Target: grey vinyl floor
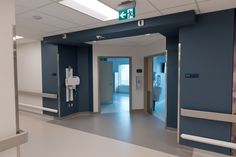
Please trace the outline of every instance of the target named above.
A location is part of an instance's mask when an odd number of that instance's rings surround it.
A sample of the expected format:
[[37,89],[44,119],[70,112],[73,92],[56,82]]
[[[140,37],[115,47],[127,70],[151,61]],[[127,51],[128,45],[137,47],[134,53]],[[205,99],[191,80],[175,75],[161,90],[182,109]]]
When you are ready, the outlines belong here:
[[142,111],[136,111],[131,113],[129,112],[112,113],[102,114],[79,114],[68,117],[62,120],[55,120],[51,121],[51,123],[71,128],[90,133],[130,143],[160,151],[165,152],[183,157],[192,157],[192,149],[190,148],[184,147],[177,144],[177,135],[176,131],[166,129],[164,123],[160,120],[154,116],[147,114]]

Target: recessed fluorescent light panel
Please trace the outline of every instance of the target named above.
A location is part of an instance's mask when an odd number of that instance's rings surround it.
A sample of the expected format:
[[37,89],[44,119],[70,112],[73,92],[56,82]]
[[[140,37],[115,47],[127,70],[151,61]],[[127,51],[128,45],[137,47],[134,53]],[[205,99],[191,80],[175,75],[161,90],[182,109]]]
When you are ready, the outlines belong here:
[[20,36],[16,36],[12,38],[14,39],[12,40],[16,40],[24,38],[25,37]]
[[117,11],[106,5],[97,0],[63,0],[58,2],[59,3],[66,6],[81,12],[93,17],[100,20],[105,21],[116,19],[118,19],[119,15]]

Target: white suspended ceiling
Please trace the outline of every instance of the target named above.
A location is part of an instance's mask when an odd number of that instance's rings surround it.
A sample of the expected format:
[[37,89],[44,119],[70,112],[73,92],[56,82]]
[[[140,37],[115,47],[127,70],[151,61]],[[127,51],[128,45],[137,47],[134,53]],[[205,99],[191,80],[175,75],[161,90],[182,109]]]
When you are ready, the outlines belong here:
[[[103,22],[84,14],[59,4],[54,0],[16,0],[16,21],[17,35],[23,36],[28,39],[38,40],[43,37],[53,35],[77,31],[93,28],[115,24],[122,23],[117,20]],[[198,13],[204,13],[227,9],[236,7],[236,0],[136,0],[137,4],[136,11],[137,9],[137,15],[134,20],[147,18],[152,17],[165,15],[178,12],[190,10],[194,9]],[[118,4],[125,0],[99,0],[106,4],[115,9],[117,8]],[[43,18],[41,20],[37,20],[32,17],[34,16],[40,16]]]

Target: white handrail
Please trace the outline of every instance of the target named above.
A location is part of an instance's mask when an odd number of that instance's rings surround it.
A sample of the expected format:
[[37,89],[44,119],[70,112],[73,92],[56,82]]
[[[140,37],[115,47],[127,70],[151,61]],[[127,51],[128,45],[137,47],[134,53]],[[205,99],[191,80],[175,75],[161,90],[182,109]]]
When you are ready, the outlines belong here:
[[20,106],[30,108],[39,110],[46,111],[54,113],[58,113],[58,110],[44,107],[40,106],[37,106],[23,103],[19,103]]
[[210,120],[217,121],[225,122],[236,123],[236,115],[223,113],[212,112],[202,111],[186,109],[183,109],[182,107],[181,112],[181,116],[194,118]]
[[202,143],[207,144],[218,146],[226,148],[236,149],[236,143],[221,141],[223,140],[217,140],[209,138],[208,138],[197,136],[185,134],[181,134],[181,138],[186,140],[195,141],[193,142],[198,142]]
[[18,134],[14,135],[4,138],[0,139],[0,152],[6,151],[7,150],[18,146],[27,142],[28,140],[28,132],[24,131],[19,132]]
[[42,97],[45,98],[53,99],[57,99],[57,94],[46,93],[36,92],[29,91],[23,90],[19,90],[19,92],[18,90],[19,94],[29,95]]

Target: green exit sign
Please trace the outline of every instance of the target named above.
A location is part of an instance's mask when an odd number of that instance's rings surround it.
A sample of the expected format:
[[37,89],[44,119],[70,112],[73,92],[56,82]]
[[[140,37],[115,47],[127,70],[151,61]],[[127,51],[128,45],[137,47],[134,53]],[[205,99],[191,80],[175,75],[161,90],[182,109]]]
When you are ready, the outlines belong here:
[[120,10],[119,13],[119,18],[120,22],[122,20],[127,20],[135,18],[136,14],[136,12],[135,8],[128,8],[130,9]]

